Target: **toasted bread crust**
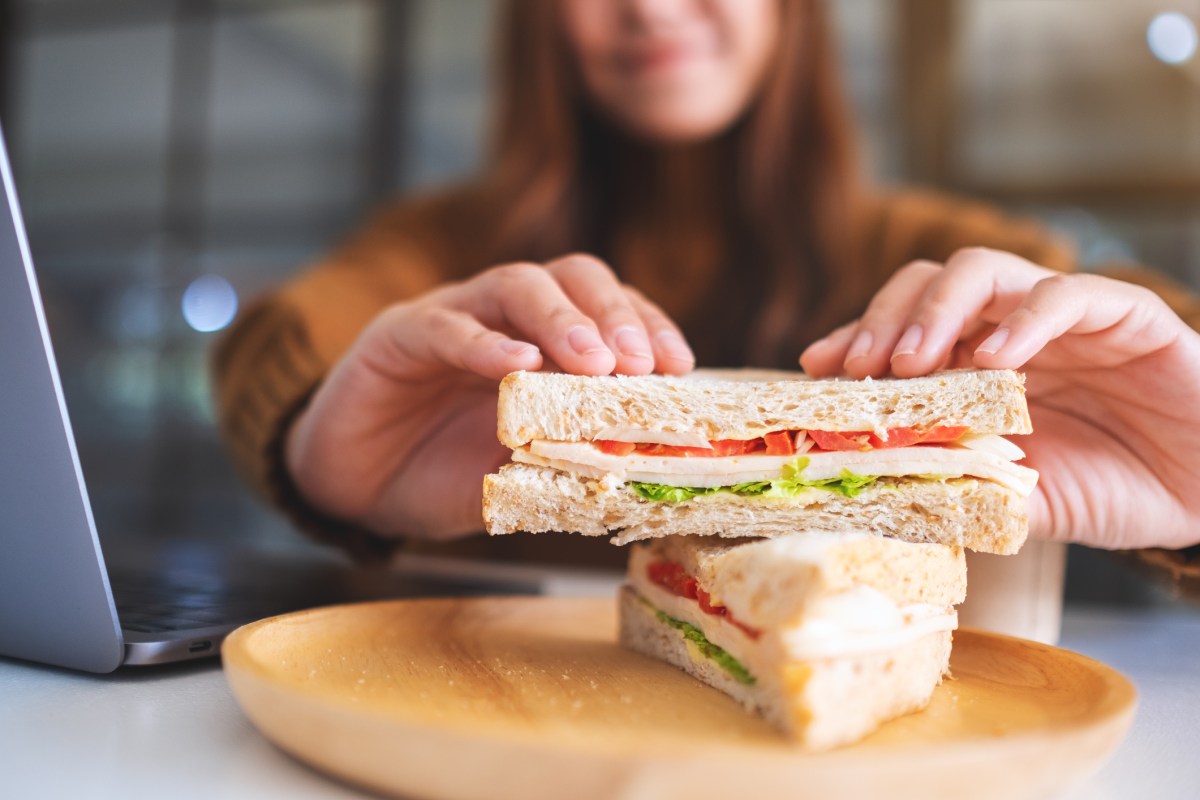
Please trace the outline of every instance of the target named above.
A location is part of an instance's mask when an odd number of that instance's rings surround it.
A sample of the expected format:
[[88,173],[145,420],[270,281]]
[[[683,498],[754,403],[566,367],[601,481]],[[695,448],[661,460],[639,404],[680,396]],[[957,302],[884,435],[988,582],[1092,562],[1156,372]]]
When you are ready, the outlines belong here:
[[560,441],[592,441],[612,427],[697,434],[706,439],[753,439],[775,430],[879,431],[904,427],[930,428],[940,425],[964,425],[979,433],[1024,434],[1032,431],[1025,400],[1023,375],[1007,370],[952,370],[912,379],[848,380],[813,380],[800,373],[768,371],[699,370],[688,376],[578,376],[554,373],[517,372],[506,377],[500,385],[497,436],[504,445],[514,449],[536,439]]
[[965,478],[946,481],[881,479],[853,498],[817,489],[786,500],[741,497],[724,492],[678,503],[645,501],[619,481],[585,479],[545,467],[510,463],[484,481],[484,520],[488,533],[495,535],[525,531],[533,533],[560,531],[611,537],[616,544],[671,535],[695,535],[775,537],[801,532],[842,532],[856,530],[913,542],[930,542],[999,554],[1015,554],[1029,532],[1023,497],[992,482]]

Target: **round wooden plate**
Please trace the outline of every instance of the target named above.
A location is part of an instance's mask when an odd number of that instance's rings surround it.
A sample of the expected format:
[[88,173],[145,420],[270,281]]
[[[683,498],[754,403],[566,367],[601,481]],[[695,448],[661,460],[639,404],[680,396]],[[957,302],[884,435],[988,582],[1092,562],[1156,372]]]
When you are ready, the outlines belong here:
[[775,730],[725,696],[665,664],[617,646],[615,603],[606,599],[478,598],[387,602],[327,608],[268,619],[236,630],[222,646],[227,679],[241,707],[265,736],[290,754],[328,773],[381,792],[412,798],[681,798],[789,798],[862,797],[918,799],[1046,797],[1098,768],[1125,735],[1133,716],[1136,696],[1130,683],[1114,670],[1074,653],[1014,638],[967,630],[955,633],[951,677],[941,684],[926,711],[893,721],[857,745],[820,755],[797,753]]

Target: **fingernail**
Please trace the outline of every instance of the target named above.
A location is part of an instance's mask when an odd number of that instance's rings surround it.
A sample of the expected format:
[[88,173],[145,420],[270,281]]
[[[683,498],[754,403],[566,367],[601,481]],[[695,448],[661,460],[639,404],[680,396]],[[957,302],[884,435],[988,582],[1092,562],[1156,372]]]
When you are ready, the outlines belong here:
[[568,331],[567,340],[574,351],[580,355],[589,355],[608,352],[598,333],[593,329],[583,326],[576,326]]
[[1010,333],[1009,328],[999,328],[978,346],[975,352],[994,355],[1002,349],[1008,340]]
[[616,333],[615,342],[621,354],[630,357],[652,359],[652,354],[649,343],[644,334],[632,328],[623,328]]
[[893,359],[899,356],[914,355],[920,346],[923,338],[923,329],[921,325],[917,324],[912,324],[904,333],[898,342],[892,355]]
[[506,340],[500,343],[500,349],[507,354],[512,355],[522,355],[529,352],[537,352],[537,347],[529,343],[513,340]]
[[658,333],[655,338],[659,348],[667,356],[676,360],[691,362],[695,363],[695,356],[684,340],[678,335],[670,331]]
[[847,353],[845,361],[848,362],[868,355],[871,349],[873,342],[873,336],[870,331],[864,330],[859,332],[853,341]]

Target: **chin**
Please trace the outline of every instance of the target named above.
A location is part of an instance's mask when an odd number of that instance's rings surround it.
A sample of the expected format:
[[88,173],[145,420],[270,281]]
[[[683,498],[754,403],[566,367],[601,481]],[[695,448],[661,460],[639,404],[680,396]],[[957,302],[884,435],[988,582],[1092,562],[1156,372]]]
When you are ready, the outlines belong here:
[[665,144],[698,142],[717,137],[728,129],[740,115],[741,108],[724,108],[675,110],[667,106],[659,106],[650,113],[622,115],[619,121],[628,132],[637,137],[652,142]]

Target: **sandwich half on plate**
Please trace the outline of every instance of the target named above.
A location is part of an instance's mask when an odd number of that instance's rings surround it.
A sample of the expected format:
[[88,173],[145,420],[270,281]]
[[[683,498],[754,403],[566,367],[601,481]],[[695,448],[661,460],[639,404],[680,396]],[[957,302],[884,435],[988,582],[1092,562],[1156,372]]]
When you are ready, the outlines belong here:
[[500,384],[498,435],[515,462],[484,478],[484,519],[489,534],[559,531],[611,536],[617,544],[667,535],[774,536],[852,528],[915,542],[934,542],[1000,554],[1016,553],[1027,535],[1025,499],[1034,489],[1037,473],[1016,463],[1024,453],[1002,436],[1031,432],[1021,374],[1009,371],[954,370],[914,379],[812,380],[798,373],[700,370],[686,377],[642,376],[585,377],[550,373],[513,373]]
[[801,534],[773,539],[717,539],[710,537],[671,536],[634,545],[619,603],[620,639],[625,646],[675,665],[761,714],[804,749],[822,750],[857,741],[889,719],[924,708],[948,669],[952,632],[958,621],[953,606],[965,599],[966,569],[962,549],[940,545],[907,543],[867,534]]

